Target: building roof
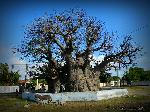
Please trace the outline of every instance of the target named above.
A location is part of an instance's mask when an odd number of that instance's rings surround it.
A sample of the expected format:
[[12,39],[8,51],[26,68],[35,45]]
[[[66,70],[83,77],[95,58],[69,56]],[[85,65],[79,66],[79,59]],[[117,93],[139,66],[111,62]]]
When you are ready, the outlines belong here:
[[19,80],[18,83],[23,84],[27,82],[29,80]]

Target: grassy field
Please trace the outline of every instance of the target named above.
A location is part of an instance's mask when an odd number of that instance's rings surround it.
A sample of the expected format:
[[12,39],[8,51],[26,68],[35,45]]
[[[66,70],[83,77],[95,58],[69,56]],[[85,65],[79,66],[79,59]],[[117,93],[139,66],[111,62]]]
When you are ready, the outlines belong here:
[[[86,102],[68,102],[63,105],[64,106],[59,105],[51,104],[44,105],[35,103],[36,102],[31,102],[27,101],[15,96],[16,95],[0,95],[0,112],[150,112],[150,86],[147,86],[143,87],[127,87],[129,94],[130,95],[118,98],[114,98],[107,100],[96,101]],[[28,104],[30,105],[27,105]]]

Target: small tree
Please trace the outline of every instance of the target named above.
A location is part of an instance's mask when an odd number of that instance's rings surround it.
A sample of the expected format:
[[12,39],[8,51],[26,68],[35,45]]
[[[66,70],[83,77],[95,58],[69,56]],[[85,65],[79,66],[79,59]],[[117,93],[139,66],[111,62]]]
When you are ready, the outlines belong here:
[[116,81],[120,80],[120,77],[116,76],[112,76],[111,79],[112,81]]
[[129,70],[125,75],[126,76],[124,76],[127,81],[136,81],[134,82],[139,81],[143,81],[150,80],[150,72],[149,71],[145,71],[143,68],[135,67],[130,67]]
[[19,78],[20,76],[18,72],[14,72],[10,71],[9,73],[9,68],[8,64],[4,63],[6,64],[0,63],[0,84],[3,85],[9,86],[13,85],[17,85],[18,83]]
[[150,81],[150,70],[146,70],[148,71],[144,71],[144,73],[141,77],[141,80],[146,81]]
[[102,71],[104,72],[101,72],[100,76],[99,79],[100,77],[100,82],[105,83],[109,83],[111,80],[111,73],[109,73]]

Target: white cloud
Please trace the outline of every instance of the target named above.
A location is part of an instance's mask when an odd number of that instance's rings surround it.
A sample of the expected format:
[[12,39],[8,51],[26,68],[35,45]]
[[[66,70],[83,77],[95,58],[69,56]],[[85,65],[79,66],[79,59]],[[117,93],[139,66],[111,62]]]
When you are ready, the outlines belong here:
[[17,72],[18,71],[21,76],[20,79],[24,79],[26,74],[27,74],[26,69],[26,61],[21,60],[17,57],[13,55],[12,57],[9,57],[8,62],[10,70],[14,71],[12,72]]

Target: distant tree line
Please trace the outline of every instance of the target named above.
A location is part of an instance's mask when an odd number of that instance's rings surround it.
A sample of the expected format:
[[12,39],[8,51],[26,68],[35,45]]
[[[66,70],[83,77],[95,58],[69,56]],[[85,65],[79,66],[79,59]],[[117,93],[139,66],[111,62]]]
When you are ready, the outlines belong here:
[[9,67],[7,63],[3,64],[4,63],[0,63],[0,85],[3,86],[8,86],[17,85],[18,83],[19,78],[20,76],[18,72],[14,72],[9,70]]
[[143,68],[135,67],[131,67],[127,73],[125,74],[123,78],[128,81],[134,81],[132,82],[143,81],[150,81],[150,70],[145,71]]

